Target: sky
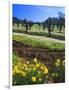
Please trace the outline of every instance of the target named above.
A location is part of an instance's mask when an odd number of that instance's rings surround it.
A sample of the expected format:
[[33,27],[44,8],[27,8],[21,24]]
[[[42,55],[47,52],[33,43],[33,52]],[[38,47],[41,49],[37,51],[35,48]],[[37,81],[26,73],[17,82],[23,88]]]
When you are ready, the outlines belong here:
[[12,7],[13,9],[12,13],[13,15],[11,16],[16,17],[22,20],[25,19],[30,20],[36,22],[41,22],[45,20],[49,17],[58,17],[58,12],[66,13],[65,12],[65,8],[64,7],[60,7],[48,6],[44,6],[30,5],[17,4],[13,4]]

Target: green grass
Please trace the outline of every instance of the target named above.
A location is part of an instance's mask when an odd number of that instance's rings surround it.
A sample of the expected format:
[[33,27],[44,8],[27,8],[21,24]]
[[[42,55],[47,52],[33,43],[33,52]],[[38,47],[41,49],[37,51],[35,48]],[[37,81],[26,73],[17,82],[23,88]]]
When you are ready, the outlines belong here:
[[[32,26],[31,30],[28,30],[28,34],[40,36],[48,36],[48,29],[46,28],[44,32],[42,26],[40,27],[36,25],[33,26]],[[63,27],[61,34],[60,32],[59,34],[59,30],[57,30],[56,26],[53,32],[51,30],[51,37],[54,38],[60,39],[63,40],[65,39],[65,34],[64,36],[65,31]],[[25,33],[25,27],[21,27],[20,25],[17,29],[17,26],[13,26],[13,32],[16,32]]]
[[49,50],[64,50],[65,46],[64,43],[62,43],[58,41],[55,40],[55,41],[51,39],[52,40],[45,38],[47,39],[43,39],[35,37],[34,36],[30,37],[27,35],[23,35],[25,34],[21,35],[13,34],[13,40],[23,43],[25,45],[27,45],[34,48],[45,48]]
[[13,58],[12,61],[13,59],[12,63],[15,64],[19,61],[23,59],[22,58],[18,56],[14,51],[12,57]]

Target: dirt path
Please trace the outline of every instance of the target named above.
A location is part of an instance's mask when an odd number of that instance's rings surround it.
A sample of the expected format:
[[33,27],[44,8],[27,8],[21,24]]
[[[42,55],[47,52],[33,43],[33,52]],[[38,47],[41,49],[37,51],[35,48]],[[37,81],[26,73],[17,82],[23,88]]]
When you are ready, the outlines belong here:
[[24,35],[28,37],[34,38],[38,39],[37,38],[41,40],[49,40],[55,42],[62,43],[66,43],[62,40],[60,40],[56,39],[43,36],[35,36],[26,34],[20,33],[14,33],[12,34],[19,35],[23,35],[24,37]]

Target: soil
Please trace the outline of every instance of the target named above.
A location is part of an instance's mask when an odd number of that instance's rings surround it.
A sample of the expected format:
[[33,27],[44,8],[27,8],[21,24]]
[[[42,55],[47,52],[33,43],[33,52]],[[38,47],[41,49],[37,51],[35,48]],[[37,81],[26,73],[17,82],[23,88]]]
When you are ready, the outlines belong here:
[[19,56],[25,58],[27,60],[31,60],[36,57],[36,58],[42,62],[44,62],[46,65],[51,66],[55,61],[55,60],[59,59],[64,60],[65,58],[65,51],[64,50],[60,51],[49,51],[48,49],[40,48],[34,48],[30,46],[26,45],[25,45],[22,43],[15,41],[13,41],[13,52],[14,52]]

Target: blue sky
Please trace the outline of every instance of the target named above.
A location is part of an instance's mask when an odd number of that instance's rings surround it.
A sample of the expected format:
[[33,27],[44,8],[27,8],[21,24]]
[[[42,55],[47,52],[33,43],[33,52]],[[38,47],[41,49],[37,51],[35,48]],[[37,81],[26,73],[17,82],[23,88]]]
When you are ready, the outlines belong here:
[[43,6],[29,5],[15,4],[13,4],[12,8],[13,6],[13,16],[23,20],[24,19],[26,19],[31,20],[35,22],[39,21],[40,22],[46,20],[49,16],[52,17],[58,17],[58,14],[56,13],[60,12],[65,13],[65,9],[62,7],[55,7],[47,6]]

